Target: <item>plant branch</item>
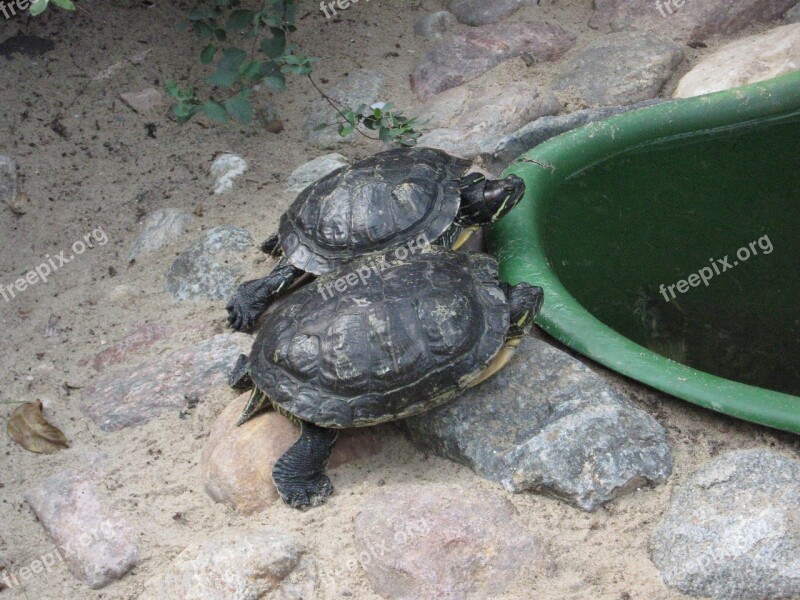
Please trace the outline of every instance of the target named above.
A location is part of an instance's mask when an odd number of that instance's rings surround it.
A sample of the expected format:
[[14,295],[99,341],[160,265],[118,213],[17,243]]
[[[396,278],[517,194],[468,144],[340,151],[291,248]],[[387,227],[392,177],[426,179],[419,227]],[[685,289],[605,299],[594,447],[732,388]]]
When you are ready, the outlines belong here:
[[[344,114],[328,95],[326,95],[316,83],[313,79],[310,74],[306,74],[309,80],[313,86],[317,91],[343,119],[346,123],[350,123],[349,122]],[[360,130],[357,126],[354,130],[367,139],[378,140],[380,139],[378,138],[368,135]]]

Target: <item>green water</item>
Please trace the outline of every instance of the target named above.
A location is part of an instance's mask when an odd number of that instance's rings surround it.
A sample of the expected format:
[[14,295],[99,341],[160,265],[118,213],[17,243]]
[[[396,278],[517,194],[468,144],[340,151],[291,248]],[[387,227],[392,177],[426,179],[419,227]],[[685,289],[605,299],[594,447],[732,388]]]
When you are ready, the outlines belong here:
[[[573,176],[561,189],[544,220],[544,242],[554,270],[569,291],[599,320],[645,347],[691,367],[740,382],[800,396],[800,192],[800,114],[790,118],[661,141],[628,151]],[[698,277],[686,282],[685,294],[675,284],[704,269],[707,285]]]

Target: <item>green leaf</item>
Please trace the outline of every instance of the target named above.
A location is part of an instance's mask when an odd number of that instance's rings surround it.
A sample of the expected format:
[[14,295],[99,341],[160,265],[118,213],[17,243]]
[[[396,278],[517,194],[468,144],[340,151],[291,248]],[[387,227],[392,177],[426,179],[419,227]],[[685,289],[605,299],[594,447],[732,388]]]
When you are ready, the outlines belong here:
[[253,22],[254,12],[246,9],[239,9],[232,11],[225,26],[225,30],[229,32],[238,32],[251,27]]
[[216,52],[217,46],[213,43],[206,46],[201,53],[200,60],[202,64],[210,64],[214,59]]
[[204,21],[207,19],[211,19],[215,17],[213,11],[205,9],[198,9],[192,11],[187,17],[189,21]]
[[284,63],[288,65],[299,65],[302,63],[301,58],[293,54],[289,54],[283,57]]
[[310,73],[312,71],[308,68],[300,65],[284,65],[281,69],[283,73],[288,73],[301,75]]
[[242,49],[234,47],[224,49],[223,56],[219,63],[219,69],[227,71],[237,70],[246,59],[248,54]]
[[319,131],[324,129],[330,126],[330,124],[325,123],[321,123],[313,128],[313,131]]
[[179,87],[177,85],[174,81],[169,80],[165,82],[165,89],[168,95],[174,98],[178,98],[180,93]]
[[355,127],[351,126],[349,126],[339,125],[338,132],[340,136],[345,137],[351,134],[355,131]]
[[204,22],[199,21],[194,23],[194,31],[197,36],[202,39],[209,38],[213,35],[213,30],[209,25]]
[[246,125],[249,125],[252,121],[254,112],[251,103],[247,99],[240,96],[236,96],[225,101],[224,105],[228,112],[228,113],[237,118]]
[[207,83],[213,86],[228,88],[232,87],[239,78],[238,70],[224,70],[221,68],[211,76],[206,79]]
[[214,34],[218,41],[223,41],[223,42],[227,40],[227,34],[225,30],[221,28],[218,28],[214,30]]
[[207,101],[202,107],[202,112],[215,121],[225,123],[228,119],[228,113],[225,107],[217,101]]
[[344,112],[344,116],[348,123],[349,123],[353,126],[357,125],[356,124],[356,116],[353,111],[349,111],[345,113]]
[[379,132],[379,139],[382,141],[387,142],[391,140],[393,136],[391,134],[391,130],[382,127]]
[[286,37],[284,32],[278,29],[272,29],[273,34],[271,38],[264,38],[261,42],[261,50],[269,57],[274,59],[282,55],[286,48]]
[[267,76],[264,80],[265,85],[270,89],[278,91],[284,90],[286,87],[286,81],[284,75],[280,73],[277,73],[272,75]]
[[49,0],[34,0],[30,7],[30,13],[32,16],[36,16],[40,14],[47,8]]
[[75,4],[70,0],[51,0],[55,5],[63,9],[68,10],[75,10]]

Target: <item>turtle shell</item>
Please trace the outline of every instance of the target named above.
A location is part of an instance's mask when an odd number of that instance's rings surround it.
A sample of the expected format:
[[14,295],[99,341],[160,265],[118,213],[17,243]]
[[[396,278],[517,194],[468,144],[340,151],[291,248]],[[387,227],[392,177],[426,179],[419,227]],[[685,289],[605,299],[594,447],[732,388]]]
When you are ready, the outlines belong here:
[[399,148],[377,154],[332,172],[303,190],[281,219],[279,233],[284,256],[295,266],[310,273],[319,274],[331,270],[335,265],[366,253],[396,247],[423,234],[432,243],[453,223],[460,206],[459,180],[467,171],[471,163],[438,150],[426,148]]
[[509,311],[506,298],[497,281],[497,261],[486,255],[451,251],[436,246],[398,259],[404,248],[365,256],[340,267],[293,293],[281,307],[271,313],[255,340],[250,357],[249,372],[255,384],[285,413],[324,427],[340,428],[371,425],[406,417],[436,407],[458,394],[482,371],[503,345],[509,325]]

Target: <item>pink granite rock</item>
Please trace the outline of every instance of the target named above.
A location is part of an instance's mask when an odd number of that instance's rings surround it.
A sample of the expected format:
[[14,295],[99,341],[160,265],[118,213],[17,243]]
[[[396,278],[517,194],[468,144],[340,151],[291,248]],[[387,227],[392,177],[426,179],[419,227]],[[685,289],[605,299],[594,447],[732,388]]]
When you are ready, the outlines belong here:
[[126,361],[131,354],[147,349],[170,333],[172,329],[169,325],[161,323],[146,323],[137,327],[120,341],[109,346],[96,354],[91,358],[81,360],[78,364],[82,366],[88,365],[97,371],[102,371],[110,366]]
[[562,106],[551,92],[539,88],[531,81],[507,81],[504,66],[499,66],[465,85],[438,94],[418,109],[420,119],[427,122],[428,131],[419,139],[420,145],[440,149],[453,154],[469,158],[486,153],[491,153],[505,135],[517,130],[542,116],[556,114]]
[[477,77],[504,61],[527,52],[533,56],[545,60],[556,60],[575,44],[576,36],[558,26],[540,22],[493,23],[462,33],[458,33],[434,46],[421,60],[413,73],[411,81],[412,88],[420,100],[426,100],[435,94],[460,85]]
[[87,414],[103,431],[114,431],[150,421],[166,411],[184,408],[188,398],[202,398],[212,387],[226,385],[228,373],[241,353],[248,353],[252,344],[252,338],[247,334],[235,333],[217,335],[201,343],[168,353],[129,369],[119,369],[101,377],[83,390]]
[[435,484],[399,487],[380,492],[372,498],[355,519],[355,543],[361,564],[374,590],[383,597],[395,599],[444,598],[448,599],[487,598],[501,594],[521,570],[541,568],[539,544],[527,531],[515,508],[501,493]]
[[608,0],[595,0],[595,13],[590,21],[592,28],[609,27],[613,30],[647,30],[680,40],[701,39],[709,35],[736,33],[754,22],[768,22],[778,18],[795,4],[795,0]]
[[[81,469],[61,471],[41,481],[23,495],[31,507],[72,574],[93,589],[99,589],[124,575],[138,562],[139,552],[133,529],[123,517],[103,504],[96,491],[97,484],[102,475],[99,464],[101,459],[96,456],[89,460],[89,465]],[[42,562],[54,557],[49,555],[41,558]]]
[[[251,514],[263,510],[279,497],[272,480],[271,471],[276,461],[299,437],[299,428],[283,416],[275,412],[264,413],[237,427],[236,423],[249,398],[249,391],[235,400],[220,414],[213,426],[203,452],[201,463],[202,475],[207,493],[216,501],[228,504],[243,514]],[[373,428],[345,430],[341,433],[333,452],[329,465],[330,469],[379,453],[383,446],[382,430]]]

